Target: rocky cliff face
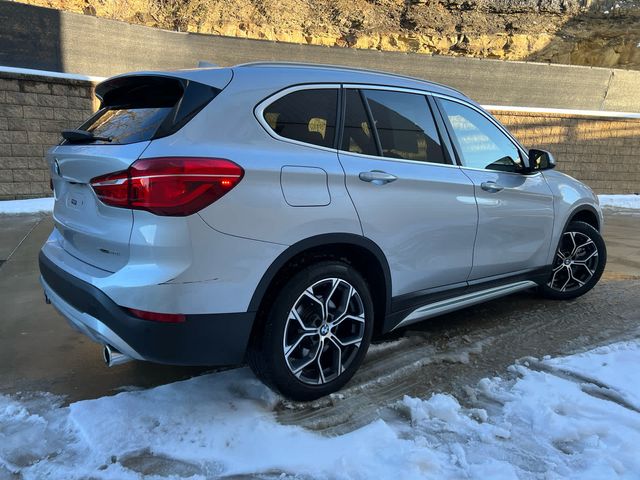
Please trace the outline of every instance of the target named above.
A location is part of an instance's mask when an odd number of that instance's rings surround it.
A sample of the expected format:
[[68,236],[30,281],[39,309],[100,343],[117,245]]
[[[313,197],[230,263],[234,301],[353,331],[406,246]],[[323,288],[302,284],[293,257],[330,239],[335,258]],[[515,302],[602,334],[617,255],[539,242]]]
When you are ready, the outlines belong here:
[[29,3],[168,29],[288,42],[384,50],[407,51],[430,54],[455,55],[640,69],[640,4],[632,0],[492,0],[127,0],[23,0]]

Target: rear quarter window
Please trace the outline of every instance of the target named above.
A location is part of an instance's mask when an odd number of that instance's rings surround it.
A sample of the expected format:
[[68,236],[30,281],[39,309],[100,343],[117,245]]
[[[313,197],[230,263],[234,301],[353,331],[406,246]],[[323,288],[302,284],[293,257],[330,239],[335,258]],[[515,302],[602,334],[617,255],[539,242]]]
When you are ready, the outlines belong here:
[[328,88],[330,89],[311,89],[299,90],[288,94],[276,100],[264,109],[263,115],[270,128],[279,136],[304,143],[326,147],[333,147],[335,138],[338,95],[338,89]]

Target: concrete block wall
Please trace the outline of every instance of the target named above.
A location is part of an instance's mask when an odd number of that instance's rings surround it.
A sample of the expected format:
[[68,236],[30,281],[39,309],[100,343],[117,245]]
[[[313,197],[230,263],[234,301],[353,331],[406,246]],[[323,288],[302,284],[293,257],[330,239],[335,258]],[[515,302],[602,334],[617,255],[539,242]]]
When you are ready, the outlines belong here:
[[43,157],[46,150],[60,141],[60,132],[65,129],[78,127],[94,110],[94,83],[72,79],[48,77],[2,72],[0,76],[0,199],[17,199],[50,196],[49,173]]
[[623,118],[556,113],[509,111],[493,111],[494,116],[505,125],[526,148],[540,148],[552,151],[557,161],[557,169],[574,177],[589,185],[597,193],[618,193],[623,194],[640,193],[640,118]]
[[202,60],[225,66],[254,61],[291,61],[353,66],[369,69],[389,71],[442,83],[460,90],[482,104],[629,112],[640,112],[640,71],[485,59],[321,46],[168,31],[101,18],[29,5],[14,1],[0,1],[0,65],[99,76],[109,76],[135,70],[159,70],[194,67]]
[[[41,197],[50,195],[48,170],[44,160],[46,150],[60,141],[60,130],[78,127],[97,108],[92,81],[0,72],[0,200]],[[549,149],[556,157],[559,169],[587,183],[598,193],[640,193],[640,118],[627,118],[599,115],[494,109],[493,113],[525,146]]]

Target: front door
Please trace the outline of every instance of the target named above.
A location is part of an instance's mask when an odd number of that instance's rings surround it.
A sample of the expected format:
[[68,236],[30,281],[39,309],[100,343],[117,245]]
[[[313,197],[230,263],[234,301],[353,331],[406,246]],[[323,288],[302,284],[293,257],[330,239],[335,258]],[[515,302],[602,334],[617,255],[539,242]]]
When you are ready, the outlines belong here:
[[479,111],[456,101],[439,99],[438,103],[443,113],[464,173],[473,182],[478,209],[479,219],[474,252],[473,268],[468,280],[473,280],[498,275],[521,272],[545,266],[548,257],[554,217],[552,193],[541,173],[527,174],[518,173],[522,168],[521,152],[511,139],[504,133],[486,116]]
[[471,270],[477,215],[473,182],[457,167],[450,164],[444,155],[431,111],[425,95],[380,89],[360,90],[345,88],[346,113],[339,157],[345,171],[347,188],[358,212],[364,235],[374,241],[384,252],[390,265],[393,297],[447,285],[464,284]]

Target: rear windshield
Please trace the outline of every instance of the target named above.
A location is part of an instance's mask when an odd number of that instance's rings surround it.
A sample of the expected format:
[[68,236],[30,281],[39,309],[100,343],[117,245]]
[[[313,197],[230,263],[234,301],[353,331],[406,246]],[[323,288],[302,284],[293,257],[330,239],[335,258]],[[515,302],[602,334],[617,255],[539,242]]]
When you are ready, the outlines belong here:
[[97,94],[103,97],[100,110],[78,129],[90,131],[95,137],[107,138],[111,140],[94,140],[90,143],[103,144],[127,144],[151,140],[169,135],[179,130],[219,93],[219,89],[195,82],[167,77],[149,76],[135,76],[114,79],[98,87]]
[[103,141],[98,141],[94,143],[103,143],[122,144],[133,143],[152,139],[171,109],[167,107],[138,108],[134,107],[115,107],[102,109],[99,116],[93,118],[89,125],[83,125],[82,129],[92,132],[94,136],[111,138],[111,142]]

